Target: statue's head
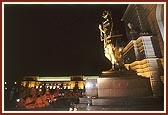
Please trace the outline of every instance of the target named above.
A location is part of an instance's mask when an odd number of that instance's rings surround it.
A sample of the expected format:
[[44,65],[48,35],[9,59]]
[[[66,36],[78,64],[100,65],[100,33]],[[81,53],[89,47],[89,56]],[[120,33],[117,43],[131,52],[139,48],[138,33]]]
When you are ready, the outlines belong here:
[[105,20],[108,16],[109,14],[109,11],[104,11],[102,15],[102,16]]

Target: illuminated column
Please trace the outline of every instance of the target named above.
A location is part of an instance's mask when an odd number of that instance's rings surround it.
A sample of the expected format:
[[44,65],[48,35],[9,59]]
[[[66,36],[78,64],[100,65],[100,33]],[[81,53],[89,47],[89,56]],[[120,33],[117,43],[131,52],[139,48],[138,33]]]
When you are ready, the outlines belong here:
[[160,72],[159,68],[160,68],[159,64],[160,62],[158,58],[153,58],[155,59],[147,59],[148,70],[150,73],[150,79],[151,85],[153,92],[153,96],[162,96],[163,94],[163,85],[160,78]]
[[156,45],[155,38],[151,36],[140,36],[136,41],[138,49],[139,61],[136,61],[131,64],[131,68],[134,70],[136,70],[138,75],[142,75],[141,76],[150,78],[151,86],[153,91],[153,95],[156,96],[162,96],[163,94],[163,84],[160,77],[161,76],[163,75],[163,70],[161,65],[160,56],[158,49],[157,50]]

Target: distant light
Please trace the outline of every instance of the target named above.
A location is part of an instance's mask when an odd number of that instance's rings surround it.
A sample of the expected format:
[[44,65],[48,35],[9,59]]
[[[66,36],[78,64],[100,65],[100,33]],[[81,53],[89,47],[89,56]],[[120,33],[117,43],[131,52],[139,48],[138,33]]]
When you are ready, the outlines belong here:
[[17,84],[16,80],[14,83],[15,84]]
[[39,87],[42,88],[42,86]]
[[6,84],[7,84],[6,80],[5,83]]
[[92,87],[92,84],[90,83],[86,83],[86,86],[84,86],[88,89]]
[[52,86],[50,86],[50,89],[52,89]]
[[38,76],[37,81],[70,81],[70,77],[66,76],[62,76],[60,77],[39,77]]
[[20,100],[21,99],[16,99],[16,102],[19,102]]
[[36,89],[38,89],[38,86],[36,86]]
[[5,87],[5,91],[6,90],[9,88]]
[[53,86],[53,89],[56,89],[56,86]]
[[96,88],[98,86],[97,82],[96,84]]

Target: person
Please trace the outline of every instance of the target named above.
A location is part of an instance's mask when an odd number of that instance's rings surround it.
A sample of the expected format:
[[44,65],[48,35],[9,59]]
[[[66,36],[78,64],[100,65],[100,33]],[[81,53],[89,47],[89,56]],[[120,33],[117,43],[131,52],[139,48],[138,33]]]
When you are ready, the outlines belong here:
[[14,96],[15,92],[15,87],[12,87],[9,98],[9,101],[13,101]]
[[42,102],[46,105],[44,106],[49,106],[49,103],[47,99],[47,96],[45,94],[41,96]]
[[24,107],[26,103],[25,99],[23,98],[19,98],[19,101],[17,105],[19,107]]
[[34,99],[30,96],[29,95],[26,99],[25,104],[25,108],[28,109],[34,109],[35,108],[35,104],[33,103],[35,103]]
[[32,97],[36,96],[36,90],[33,86],[30,90],[30,95],[34,96]]
[[50,100],[51,94],[49,89],[47,87],[45,94],[43,94],[47,96],[45,97],[49,100]]
[[138,36],[137,31],[135,31],[134,27],[133,29],[133,24],[129,22],[127,25],[130,32],[130,36],[131,40],[136,40]]
[[41,97],[41,95],[38,95],[36,100],[35,103],[35,107],[38,108],[45,107],[45,103],[43,103],[43,101]]
[[59,89],[57,87],[54,91],[53,95],[56,99],[57,98],[59,97]]

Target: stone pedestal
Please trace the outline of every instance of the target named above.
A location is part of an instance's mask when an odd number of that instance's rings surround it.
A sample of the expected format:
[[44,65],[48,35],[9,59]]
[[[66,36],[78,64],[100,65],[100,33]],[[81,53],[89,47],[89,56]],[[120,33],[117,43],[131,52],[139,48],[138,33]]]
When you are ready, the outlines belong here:
[[97,80],[95,79],[88,79],[90,80],[86,80],[85,83],[85,95],[89,97],[95,97],[96,95],[96,98],[98,93],[97,84]]
[[99,76],[101,77],[97,79],[98,89],[98,97],[101,98],[118,97],[139,97],[148,96],[152,96],[152,92],[150,83],[150,79],[148,78],[144,78],[137,75],[136,74],[134,71],[129,71],[125,70],[125,71],[111,71],[101,72],[103,73]]

